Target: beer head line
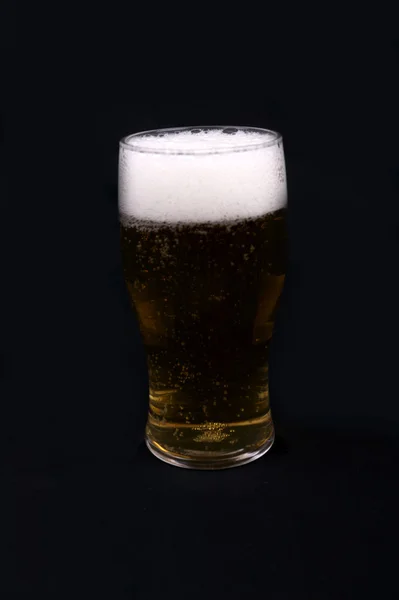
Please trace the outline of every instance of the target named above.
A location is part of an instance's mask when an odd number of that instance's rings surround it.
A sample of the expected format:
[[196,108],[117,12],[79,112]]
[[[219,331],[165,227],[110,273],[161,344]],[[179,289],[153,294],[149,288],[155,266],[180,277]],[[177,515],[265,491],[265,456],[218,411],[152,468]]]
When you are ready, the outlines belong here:
[[192,134],[192,129],[146,136],[146,134],[126,137],[120,148],[119,191],[119,207],[121,216],[152,222],[179,223],[221,222],[254,217],[276,211],[286,205],[286,179],[282,141],[278,134],[264,130],[245,131],[238,128],[231,134],[222,129],[200,130]]

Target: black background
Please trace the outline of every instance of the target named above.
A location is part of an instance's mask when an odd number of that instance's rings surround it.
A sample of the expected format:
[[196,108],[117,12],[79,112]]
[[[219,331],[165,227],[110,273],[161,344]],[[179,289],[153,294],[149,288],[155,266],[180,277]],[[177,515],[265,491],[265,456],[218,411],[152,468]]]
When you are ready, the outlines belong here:
[[[4,597],[95,598],[236,598],[261,596],[269,599],[398,597],[396,575],[399,436],[398,351],[398,151],[397,102],[398,42],[391,20],[369,15],[304,14],[284,7],[280,15],[210,15],[202,24],[184,12],[171,17],[153,5],[147,14],[113,5],[84,12],[56,2],[51,10],[32,5],[16,14],[5,2],[3,25],[1,191],[1,416],[3,512],[7,557],[2,578]],[[290,262],[273,341],[271,396],[278,437],[272,452],[247,467],[216,473],[187,472],[166,466],[149,455],[142,443],[147,407],[146,362],[122,278],[117,209],[118,140],[126,134],[157,127],[218,124],[263,126],[283,132],[289,189]]]

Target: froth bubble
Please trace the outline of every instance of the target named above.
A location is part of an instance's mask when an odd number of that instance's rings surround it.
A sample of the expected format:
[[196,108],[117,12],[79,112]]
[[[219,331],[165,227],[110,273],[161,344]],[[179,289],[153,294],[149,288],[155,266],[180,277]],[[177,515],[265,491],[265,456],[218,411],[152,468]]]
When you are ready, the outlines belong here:
[[224,128],[222,131],[222,133],[227,134],[236,134],[238,130],[236,129],[238,128],[233,128],[229,127],[231,128]]
[[121,143],[119,170],[119,208],[122,216],[143,220],[162,222],[214,222],[254,217],[274,211],[286,205],[286,185],[284,155],[280,136],[267,130],[245,129],[226,127],[217,129],[190,128],[179,131],[174,130],[161,132],[157,135],[145,134],[130,136]]

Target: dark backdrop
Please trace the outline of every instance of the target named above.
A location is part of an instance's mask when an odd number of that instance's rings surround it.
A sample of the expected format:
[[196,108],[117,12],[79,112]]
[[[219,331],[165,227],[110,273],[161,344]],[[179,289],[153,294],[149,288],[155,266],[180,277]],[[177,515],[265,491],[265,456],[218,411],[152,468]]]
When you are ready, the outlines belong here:
[[[147,16],[111,7],[82,12],[57,3],[51,13],[34,5],[16,16],[6,4],[3,28],[1,191],[1,332],[2,480],[6,508],[4,515],[9,568],[5,568],[4,597],[96,597],[100,591],[108,598],[251,598],[259,594],[272,599],[317,598],[398,597],[395,570],[399,409],[397,379],[399,218],[397,199],[398,165],[395,77],[399,44],[388,19],[385,23],[376,15],[333,16],[290,14],[290,24],[282,17],[253,15],[194,24],[168,19],[154,6]],[[218,473],[185,472],[167,466],[150,457],[142,444],[147,405],[147,382],[144,354],[122,279],[117,210],[118,140],[128,133],[158,127],[223,123],[260,126],[283,132],[289,187],[289,268],[275,330],[271,363],[271,398],[278,436],[274,449],[253,465]]]

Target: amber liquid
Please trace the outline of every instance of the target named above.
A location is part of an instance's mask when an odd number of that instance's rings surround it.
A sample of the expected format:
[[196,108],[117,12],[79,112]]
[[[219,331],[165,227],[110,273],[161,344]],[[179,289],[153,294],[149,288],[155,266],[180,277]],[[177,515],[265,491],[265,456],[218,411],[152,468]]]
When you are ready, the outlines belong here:
[[273,440],[273,425],[270,410],[268,384],[268,356],[277,302],[283,287],[286,256],[285,213],[283,209],[257,218],[217,224],[160,224],[122,219],[121,234],[124,274],[134,310],[138,318],[148,360],[150,395],[147,437],[150,447],[162,458],[170,457],[170,462],[191,462],[202,468],[217,468],[218,462],[225,467],[244,456],[249,457]]

